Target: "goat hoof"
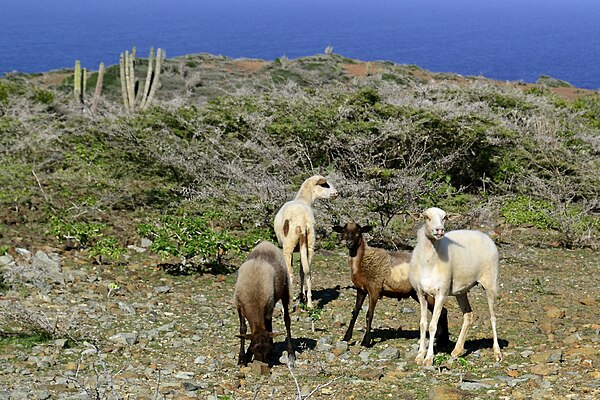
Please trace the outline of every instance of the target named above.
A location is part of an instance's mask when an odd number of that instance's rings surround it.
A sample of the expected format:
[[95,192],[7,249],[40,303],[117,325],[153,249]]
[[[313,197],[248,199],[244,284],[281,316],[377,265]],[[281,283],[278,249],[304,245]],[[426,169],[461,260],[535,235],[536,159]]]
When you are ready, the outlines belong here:
[[424,354],[418,354],[415,358],[415,363],[418,365],[422,365],[424,360]]
[[456,350],[456,349],[451,352],[451,357],[456,360],[457,359],[462,355],[464,351],[463,349],[459,350]]
[[430,356],[425,358],[422,365],[425,366],[432,366],[433,364],[433,356]]

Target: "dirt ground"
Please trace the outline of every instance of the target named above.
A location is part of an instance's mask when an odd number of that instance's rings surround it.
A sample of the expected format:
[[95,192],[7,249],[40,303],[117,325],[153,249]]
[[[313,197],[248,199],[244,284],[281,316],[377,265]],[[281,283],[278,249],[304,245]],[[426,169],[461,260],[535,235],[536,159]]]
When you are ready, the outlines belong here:
[[[239,342],[236,337],[239,327],[232,299],[235,274],[174,275],[161,268],[158,260],[135,248],[124,265],[93,265],[84,254],[43,247],[44,252],[60,257],[64,283],[54,283],[48,289],[14,288],[4,291],[0,304],[10,308],[18,304],[58,322],[58,327],[72,333],[75,340],[43,342],[32,346],[6,341],[0,348],[0,399],[55,398],[91,398],[172,399],[294,399],[298,398],[331,399],[464,399],[553,399],[557,398],[594,399],[600,397],[600,323],[598,311],[600,279],[598,253],[592,250],[571,250],[500,244],[500,295],[496,306],[499,336],[505,359],[494,362],[488,311],[483,289],[475,287],[470,296],[476,319],[466,341],[467,353],[454,363],[444,358],[452,349],[440,349],[439,365],[426,368],[414,364],[418,338],[418,305],[412,300],[381,299],[374,316],[374,347],[366,349],[359,346],[364,330],[365,310],[360,314],[351,343],[341,342],[356,296],[347,271],[345,248],[340,245],[335,251],[318,251],[313,273],[313,298],[317,300],[317,310],[310,312],[297,305],[292,315],[292,334],[298,359],[293,369],[279,361],[285,348],[283,335],[278,338],[272,369],[254,362],[247,367],[236,366]],[[451,340],[455,340],[463,320],[454,298],[448,302]],[[274,330],[284,331],[280,310],[275,313]]]

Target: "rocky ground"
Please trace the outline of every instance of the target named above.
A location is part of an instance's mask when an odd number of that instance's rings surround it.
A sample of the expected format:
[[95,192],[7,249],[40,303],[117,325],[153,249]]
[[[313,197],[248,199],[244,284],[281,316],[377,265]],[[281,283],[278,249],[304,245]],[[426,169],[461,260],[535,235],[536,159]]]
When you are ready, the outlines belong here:
[[[418,338],[418,313],[415,301],[383,299],[378,304],[374,320],[375,346],[361,349],[365,312],[361,313],[352,343],[341,342],[354,302],[355,292],[350,285],[343,246],[332,252],[319,251],[313,272],[314,296],[320,306],[312,312],[296,306],[292,318],[292,332],[298,359],[293,369],[278,361],[271,369],[256,362],[246,367],[237,367],[238,323],[232,299],[235,274],[217,275],[205,274],[180,275],[170,274],[140,248],[132,248],[129,260],[122,265],[94,265],[85,255],[48,248],[15,250],[0,258],[0,266],[5,281],[0,296],[0,399],[195,399],[385,399],[556,399],[600,399],[600,323],[598,310],[600,281],[597,251],[501,245],[501,290],[497,305],[498,329],[505,360],[495,363],[491,346],[491,332],[484,292],[477,287],[470,296],[476,319],[467,339],[467,354],[452,363],[444,355],[452,349],[443,349],[436,367],[421,367],[414,364]],[[448,304],[452,340],[458,334],[462,318],[453,298]],[[49,340],[27,341],[32,325],[56,330],[56,336]],[[284,361],[284,337],[278,337],[275,359]],[[280,310],[273,323],[276,330],[284,331]]]

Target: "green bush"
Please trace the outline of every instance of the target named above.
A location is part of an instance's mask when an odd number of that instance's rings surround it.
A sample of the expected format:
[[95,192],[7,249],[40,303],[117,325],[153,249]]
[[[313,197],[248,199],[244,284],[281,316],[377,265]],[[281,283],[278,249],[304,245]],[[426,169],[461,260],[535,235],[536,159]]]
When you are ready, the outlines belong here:
[[519,196],[505,202],[501,209],[501,214],[507,223],[515,226],[530,225],[542,229],[556,228],[556,223],[555,219],[551,217],[552,213],[552,206],[550,202],[523,196]]
[[214,223],[223,217],[218,213],[208,212],[198,216],[166,216],[155,222],[140,224],[137,229],[138,235],[152,240],[151,250],[166,258],[171,257],[179,257],[183,265],[198,258],[197,264],[204,265],[222,265],[224,256],[229,252],[236,254],[250,250],[256,240],[264,238],[264,233],[260,233],[241,239],[224,228],[216,227]]
[[43,89],[39,89],[34,92],[33,97],[34,102],[36,102],[42,104],[49,105],[53,103],[54,101],[54,95],[51,91]]
[[91,258],[114,259],[118,259],[125,251],[116,238],[107,235],[108,227],[102,223],[72,222],[67,221],[58,217],[53,217],[50,221],[50,232],[58,239],[62,242],[67,242],[71,246],[89,250],[89,254]]

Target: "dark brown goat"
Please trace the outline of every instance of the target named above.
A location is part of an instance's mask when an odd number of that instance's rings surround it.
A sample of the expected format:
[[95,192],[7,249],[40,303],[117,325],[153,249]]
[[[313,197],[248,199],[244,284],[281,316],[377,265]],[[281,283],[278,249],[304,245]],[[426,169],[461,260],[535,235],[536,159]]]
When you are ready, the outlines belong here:
[[[350,222],[343,227],[334,225],[333,230],[341,234],[349,251],[348,264],[350,269],[352,281],[357,291],[356,302],[349,325],[344,337],[345,342],[351,340],[355,323],[366,296],[369,295],[369,306],[366,317],[366,330],[361,345],[367,347],[371,347],[371,326],[375,308],[378,301],[382,296],[400,299],[411,297],[418,302],[418,298],[408,278],[409,263],[411,258],[411,252],[391,252],[384,249],[368,246],[363,237],[363,233],[371,232],[372,227],[367,225],[363,227],[356,223]],[[436,339],[438,345],[445,345],[449,340],[447,316],[447,312],[444,307],[439,321]],[[433,310],[433,304],[430,304],[429,309]]]
[[[258,361],[268,363],[273,349],[273,338],[279,334],[272,331],[272,317],[275,304],[280,300],[282,301],[284,316],[284,321],[287,333],[287,344],[288,360],[293,364],[296,356],[292,345],[289,310],[290,292],[290,282],[285,259],[281,250],[271,243],[263,241],[255,247],[246,260],[239,268],[235,287],[234,300],[238,313],[240,324],[240,347],[238,364],[245,365],[251,361],[253,356]],[[251,341],[247,353],[245,349],[245,342],[246,338]],[[251,333],[247,334],[246,319],[250,325]]]

